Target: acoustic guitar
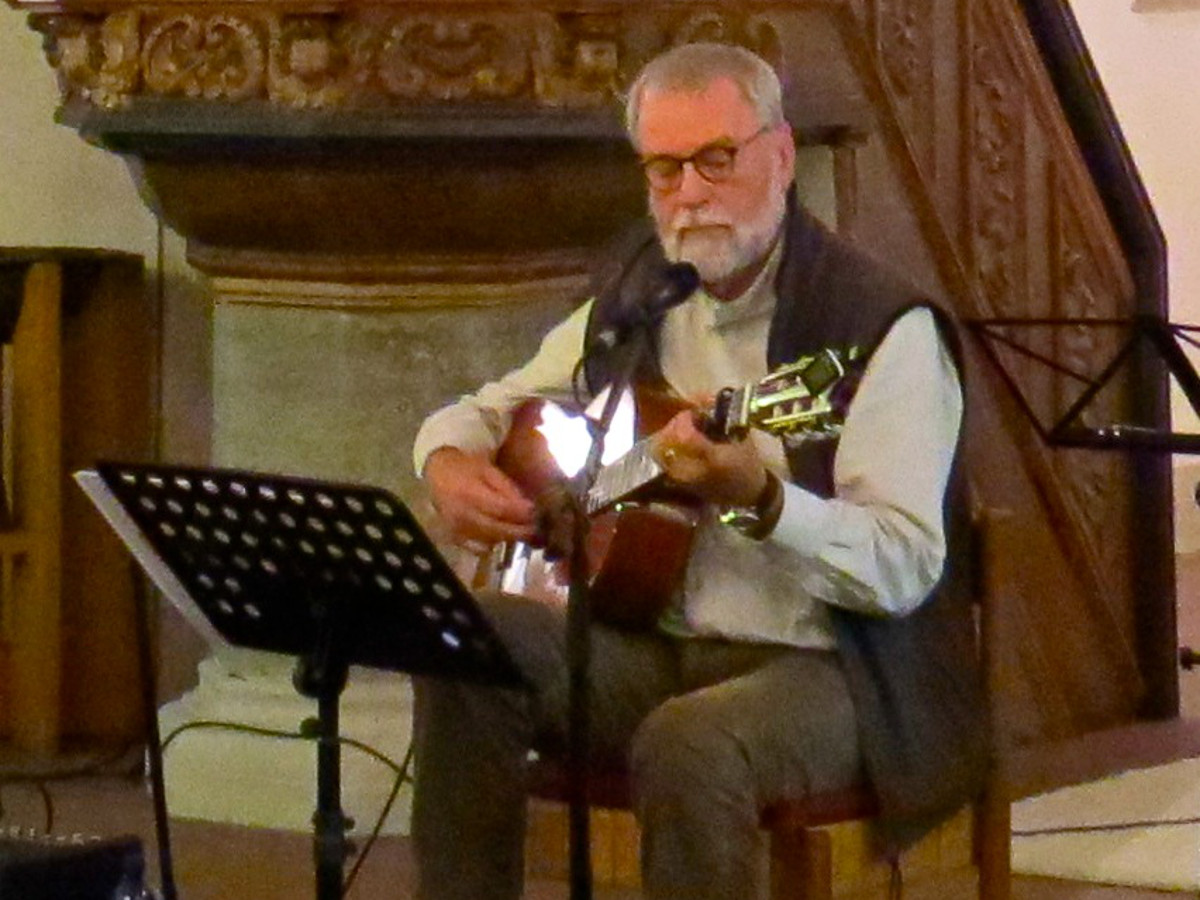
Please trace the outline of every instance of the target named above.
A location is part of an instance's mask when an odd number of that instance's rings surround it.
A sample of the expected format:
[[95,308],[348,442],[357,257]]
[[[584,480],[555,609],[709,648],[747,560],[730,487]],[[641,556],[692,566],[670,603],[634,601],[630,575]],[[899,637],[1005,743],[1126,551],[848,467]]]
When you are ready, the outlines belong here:
[[[635,630],[652,626],[663,612],[683,578],[702,502],[669,482],[652,454],[650,436],[690,403],[665,392],[640,388],[635,392],[637,441],[629,451],[601,470],[581,501],[590,519],[587,548],[590,606],[595,619],[617,627]],[[742,440],[754,429],[782,437],[787,444],[832,438],[839,434],[859,375],[854,353],[825,350],[779,368],[755,384],[721,390],[711,410],[696,412],[698,425],[713,440]],[[565,559],[549,559],[543,547],[525,541],[498,544],[479,557],[470,584],[475,589],[488,590],[566,605],[569,588],[569,567]],[[541,425],[554,402],[531,398],[516,408],[510,430],[495,459],[499,468],[512,478],[526,496],[535,500],[568,484]]]

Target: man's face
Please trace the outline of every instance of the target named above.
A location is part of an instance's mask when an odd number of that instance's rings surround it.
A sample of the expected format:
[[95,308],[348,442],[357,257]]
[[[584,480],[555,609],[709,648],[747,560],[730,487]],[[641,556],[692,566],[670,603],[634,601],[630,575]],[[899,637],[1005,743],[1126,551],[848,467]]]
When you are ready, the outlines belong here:
[[674,179],[649,178],[649,203],[666,256],[671,261],[687,261],[695,265],[709,291],[728,300],[748,288],[771,247],[784,214],[786,191],[794,172],[794,145],[786,125],[763,130],[754,111],[731,81],[719,78],[700,92],[647,91],[641,98],[636,148],[643,162],[659,157],[689,159],[709,147],[736,149],[730,167],[716,180],[706,179],[694,161],[684,164]]

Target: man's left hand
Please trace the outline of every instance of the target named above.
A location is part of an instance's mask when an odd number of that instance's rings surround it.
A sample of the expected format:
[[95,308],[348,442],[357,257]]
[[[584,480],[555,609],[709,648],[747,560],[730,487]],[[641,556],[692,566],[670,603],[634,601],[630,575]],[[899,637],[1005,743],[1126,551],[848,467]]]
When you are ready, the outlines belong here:
[[694,411],[688,410],[676,414],[653,438],[653,454],[670,480],[712,503],[731,506],[751,506],[760,497],[767,483],[767,471],[752,440],[713,442],[698,429]]

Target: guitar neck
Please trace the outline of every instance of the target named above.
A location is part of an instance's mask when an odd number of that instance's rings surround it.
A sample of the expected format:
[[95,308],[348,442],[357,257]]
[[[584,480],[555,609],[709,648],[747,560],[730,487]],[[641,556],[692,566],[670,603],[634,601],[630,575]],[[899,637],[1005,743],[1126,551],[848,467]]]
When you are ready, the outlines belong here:
[[626,497],[652,482],[663,474],[663,470],[651,453],[651,440],[644,439],[639,441],[622,457],[599,472],[586,500],[586,510],[589,515],[595,514]]
[[[697,425],[711,441],[743,440],[752,429],[795,441],[831,439],[839,433],[853,388],[849,366],[857,357],[857,352],[827,349],[777,369],[758,383],[721,391],[712,410],[695,411]],[[519,484],[528,496],[537,496],[537,487],[551,483],[562,472],[545,451],[545,438],[538,433],[543,401],[532,401],[519,407],[509,437],[496,457],[502,469]],[[660,478],[665,472],[653,456],[651,438],[643,438],[619,459],[601,469],[584,502],[587,514],[596,514],[630,496]],[[662,416],[658,428],[686,406],[674,400],[666,407],[652,397],[638,396],[639,415],[654,411]],[[523,438],[535,437],[541,452],[536,454]],[[531,472],[531,463],[544,457],[548,465]]]

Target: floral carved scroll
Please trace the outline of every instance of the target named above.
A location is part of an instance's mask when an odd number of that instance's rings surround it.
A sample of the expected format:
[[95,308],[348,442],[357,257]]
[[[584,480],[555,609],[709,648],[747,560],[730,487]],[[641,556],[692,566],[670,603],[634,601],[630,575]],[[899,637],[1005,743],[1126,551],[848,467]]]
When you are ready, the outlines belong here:
[[45,35],[48,59],[57,71],[65,99],[81,99],[104,109],[121,109],[140,97],[201,99],[228,102],[258,100],[293,108],[382,108],[446,102],[519,103],[575,108],[595,107],[612,102],[636,66],[661,45],[711,37],[742,42],[778,63],[782,56],[777,32],[765,16],[715,10],[678,15],[665,32],[641,11],[562,12],[526,7],[506,7],[490,10],[439,11],[427,6],[406,10],[391,5],[330,12],[187,5],[167,7],[140,6],[104,14],[61,13],[32,15],[31,25]]

